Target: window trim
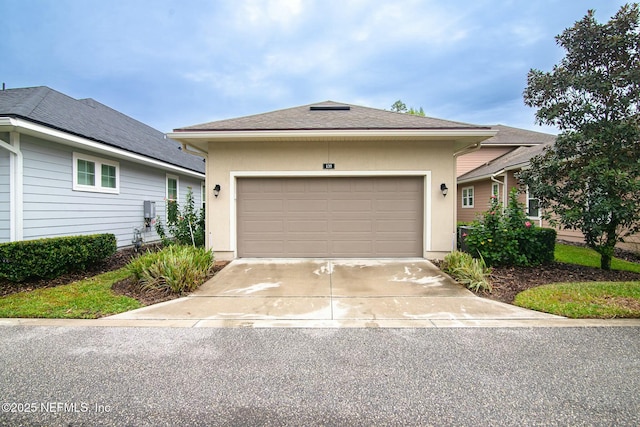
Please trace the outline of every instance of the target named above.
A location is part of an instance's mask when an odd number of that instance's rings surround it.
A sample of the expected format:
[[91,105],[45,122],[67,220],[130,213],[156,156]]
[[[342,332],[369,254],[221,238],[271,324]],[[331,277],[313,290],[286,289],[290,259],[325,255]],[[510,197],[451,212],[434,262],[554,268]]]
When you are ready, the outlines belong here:
[[[175,175],[167,174],[166,177],[165,193],[165,197],[167,201],[173,201],[178,202],[179,200],[179,192],[180,194],[179,187],[179,176]],[[169,198],[169,179],[174,179],[176,182],[176,199],[173,199]]]
[[[94,192],[112,194],[120,194],[120,169],[119,162],[108,160],[85,154],[76,152],[73,152],[72,159],[72,165],[73,183],[72,187],[73,191]],[[95,174],[94,185],[78,184],[78,161],[80,160],[93,163]],[[102,167],[103,165],[115,167],[115,186],[114,188],[102,186]]]
[[[462,201],[462,208],[474,208],[475,197],[475,193],[474,186],[467,186],[469,187],[464,187],[461,189]],[[471,190],[471,197],[469,198],[469,195],[468,190]],[[472,201],[469,205],[469,199]],[[466,197],[465,195],[465,190],[467,193]]]

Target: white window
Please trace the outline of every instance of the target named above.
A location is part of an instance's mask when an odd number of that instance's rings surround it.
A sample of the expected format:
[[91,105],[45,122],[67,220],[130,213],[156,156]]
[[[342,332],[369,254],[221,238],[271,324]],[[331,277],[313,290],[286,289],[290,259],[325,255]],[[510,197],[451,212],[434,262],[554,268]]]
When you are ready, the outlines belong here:
[[473,208],[474,206],[474,187],[466,187],[462,189],[462,207],[465,208]]
[[80,191],[99,192],[119,194],[119,163],[79,153],[73,153],[73,191]]
[[540,218],[539,201],[539,200],[532,195],[527,188],[526,197],[527,195],[527,216],[533,218]]
[[497,198],[499,198],[500,194],[499,193],[499,184],[497,183],[492,183],[492,190],[491,194]]
[[178,201],[179,193],[178,191],[179,187],[179,177],[171,175],[167,175],[166,188],[166,199],[169,201]]

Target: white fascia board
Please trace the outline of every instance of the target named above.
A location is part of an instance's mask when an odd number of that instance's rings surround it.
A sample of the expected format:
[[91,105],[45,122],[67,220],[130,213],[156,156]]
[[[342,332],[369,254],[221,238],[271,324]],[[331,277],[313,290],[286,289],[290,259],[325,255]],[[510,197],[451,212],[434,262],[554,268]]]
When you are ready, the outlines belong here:
[[52,140],[61,144],[78,148],[83,148],[94,152],[132,161],[138,163],[173,171],[181,174],[203,179],[205,174],[192,171],[188,169],[173,165],[119,148],[111,146],[79,136],[21,119],[5,117],[0,117],[0,131],[2,126],[12,126],[11,130],[45,139]]
[[281,138],[302,139],[330,137],[355,138],[388,137],[406,137],[453,140],[468,138],[480,138],[485,139],[495,136],[498,131],[491,129],[374,129],[352,130],[327,130],[319,129],[317,130],[267,130],[245,131],[188,131],[167,133],[167,137],[180,141],[204,140],[260,139]]

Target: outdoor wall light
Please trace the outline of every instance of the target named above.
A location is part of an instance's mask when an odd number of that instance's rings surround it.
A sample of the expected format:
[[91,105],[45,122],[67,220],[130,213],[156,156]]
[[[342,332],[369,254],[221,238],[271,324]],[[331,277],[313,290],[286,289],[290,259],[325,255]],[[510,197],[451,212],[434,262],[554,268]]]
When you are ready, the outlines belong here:
[[216,198],[218,197],[221,190],[221,186],[218,184],[216,184],[213,189],[213,193]]
[[444,197],[445,196],[448,194],[448,189],[445,183],[443,183],[440,185],[440,189]]

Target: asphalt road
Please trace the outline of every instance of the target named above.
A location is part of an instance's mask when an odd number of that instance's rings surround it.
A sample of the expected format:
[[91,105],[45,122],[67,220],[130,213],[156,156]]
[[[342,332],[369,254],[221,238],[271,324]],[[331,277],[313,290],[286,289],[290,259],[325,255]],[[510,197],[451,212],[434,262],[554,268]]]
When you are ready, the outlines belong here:
[[13,326],[0,328],[0,425],[111,425],[118,426],[205,425],[351,425],[552,426],[640,426],[640,328],[386,329],[316,329],[78,328]]

